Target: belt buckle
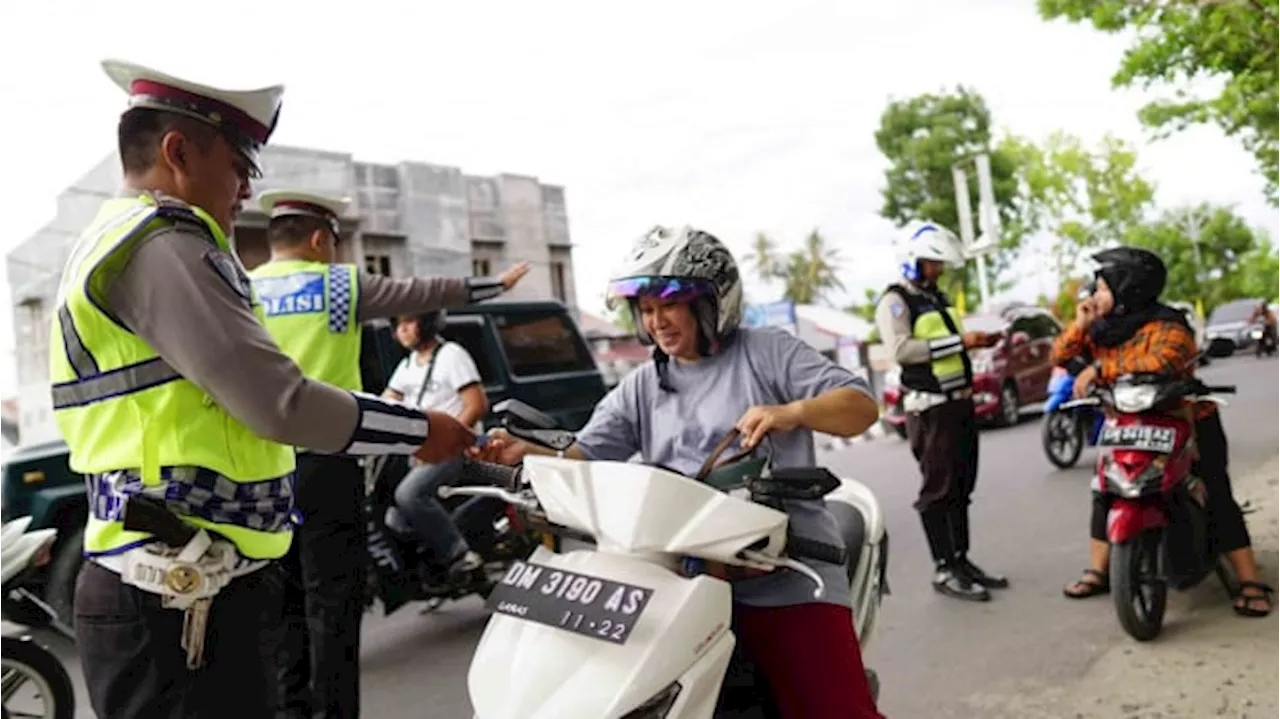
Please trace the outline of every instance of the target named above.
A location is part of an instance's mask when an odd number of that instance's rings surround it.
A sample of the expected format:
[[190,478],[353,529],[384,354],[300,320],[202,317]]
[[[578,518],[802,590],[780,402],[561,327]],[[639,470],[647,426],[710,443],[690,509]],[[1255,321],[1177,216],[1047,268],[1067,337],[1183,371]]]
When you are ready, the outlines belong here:
[[203,575],[197,568],[189,564],[181,563],[174,563],[165,573],[164,579],[166,587],[179,596],[186,596],[199,592],[204,584]]

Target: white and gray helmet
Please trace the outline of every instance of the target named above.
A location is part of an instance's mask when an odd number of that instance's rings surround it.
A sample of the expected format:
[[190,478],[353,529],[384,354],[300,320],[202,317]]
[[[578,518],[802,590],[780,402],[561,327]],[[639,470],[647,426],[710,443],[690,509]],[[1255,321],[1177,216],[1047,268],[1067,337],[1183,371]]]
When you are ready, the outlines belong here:
[[606,298],[611,309],[624,300],[628,302],[640,340],[648,345],[653,341],[644,330],[637,311],[637,300],[643,296],[690,302],[704,339],[709,343],[722,342],[737,330],[743,317],[743,288],[738,266],[728,248],[712,234],[689,227],[672,228],[657,226],[636,240],[625,258],[612,273]]

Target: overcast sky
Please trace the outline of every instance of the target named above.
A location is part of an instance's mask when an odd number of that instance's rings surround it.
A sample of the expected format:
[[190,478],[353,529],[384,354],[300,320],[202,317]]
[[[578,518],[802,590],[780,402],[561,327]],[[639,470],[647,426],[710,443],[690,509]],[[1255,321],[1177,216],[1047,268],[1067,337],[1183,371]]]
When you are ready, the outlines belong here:
[[[139,61],[194,80],[236,88],[285,83],[285,104],[274,142],[353,153],[357,159],[376,162],[421,161],[455,165],[472,174],[519,173],[565,186],[581,302],[588,311],[599,308],[603,277],[624,242],[656,223],[695,223],[721,236],[743,255],[756,230],[796,243],[815,225],[841,247],[846,263],[841,276],[853,295],[893,278],[892,226],[877,216],[884,165],[872,137],[886,101],[965,82],[987,97],[997,126],[1036,139],[1062,128],[1092,141],[1109,131],[1142,144],[1141,165],[1158,186],[1161,205],[1203,200],[1234,204],[1252,222],[1276,234],[1277,215],[1264,201],[1249,156],[1215,130],[1195,130],[1147,147],[1134,114],[1144,95],[1111,91],[1109,81],[1127,40],[1038,19],[1033,0],[697,1],[601,2],[487,2],[480,0],[335,3],[332,16],[317,2],[255,1],[145,5],[130,13],[114,2],[46,0],[6,4],[0,32],[0,89],[5,99],[5,251],[52,219],[56,194],[113,149],[115,118],[125,99],[98,67],[104,56]],[[0,320],[5,362],[0,394],[14,391],[8,286]],[[1014,293],[1030,299],[1050,284],[1028,260]],[[754,300],[774,299],[756,287]]]

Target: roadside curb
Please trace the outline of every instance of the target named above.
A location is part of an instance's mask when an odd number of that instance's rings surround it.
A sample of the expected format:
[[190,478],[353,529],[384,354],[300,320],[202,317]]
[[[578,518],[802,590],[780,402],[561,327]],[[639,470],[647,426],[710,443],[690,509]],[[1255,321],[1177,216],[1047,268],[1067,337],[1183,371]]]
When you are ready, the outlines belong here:
[[[1277,611],[1262,620],[1235,616],[1217,580],[1211,576],[1190,592],[1171,592],[1165,635],[1149,643],[1138,643],[1122,635],[1080,677],[1058,686],[1032,682],[970,697],[966,700],[984,716],[1026,719],[1202,719],[1206,717],[1269,718],[1278,716],[1277,677],[1280,673]],[[1276,587],[1280,531],[1276,528],[1280,510],[1277,501],[1277,486],[1280,482],[1280,459],[1275,457],[1233,478],[1236,500],[1253,508],[1246,518],[1264,582]]]

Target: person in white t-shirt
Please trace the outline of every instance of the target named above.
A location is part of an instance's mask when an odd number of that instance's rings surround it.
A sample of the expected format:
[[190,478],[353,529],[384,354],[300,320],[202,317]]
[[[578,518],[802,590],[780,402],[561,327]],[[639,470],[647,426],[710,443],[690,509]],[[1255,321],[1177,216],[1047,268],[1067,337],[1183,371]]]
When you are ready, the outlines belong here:
[[[445,325],[445,313],[440,311],[398,319],[396,330],[397,340],[411,352],[396,368],[382,396],[405,402],[421,409],[447,413],[456,417],[463,426],[478,427],[489,406],[476,364],[467,351],[458,344],[444,340],[440,335]],[[473,550],[437,498],[437,489],[457,477],[461,464],[461,459],[441,464],[417,466],[409,472],[396,488],[394,498],[399,511],[423,543],[433,562],[446,571],[451,581],[464,578],[482,566],[482,558]]]

